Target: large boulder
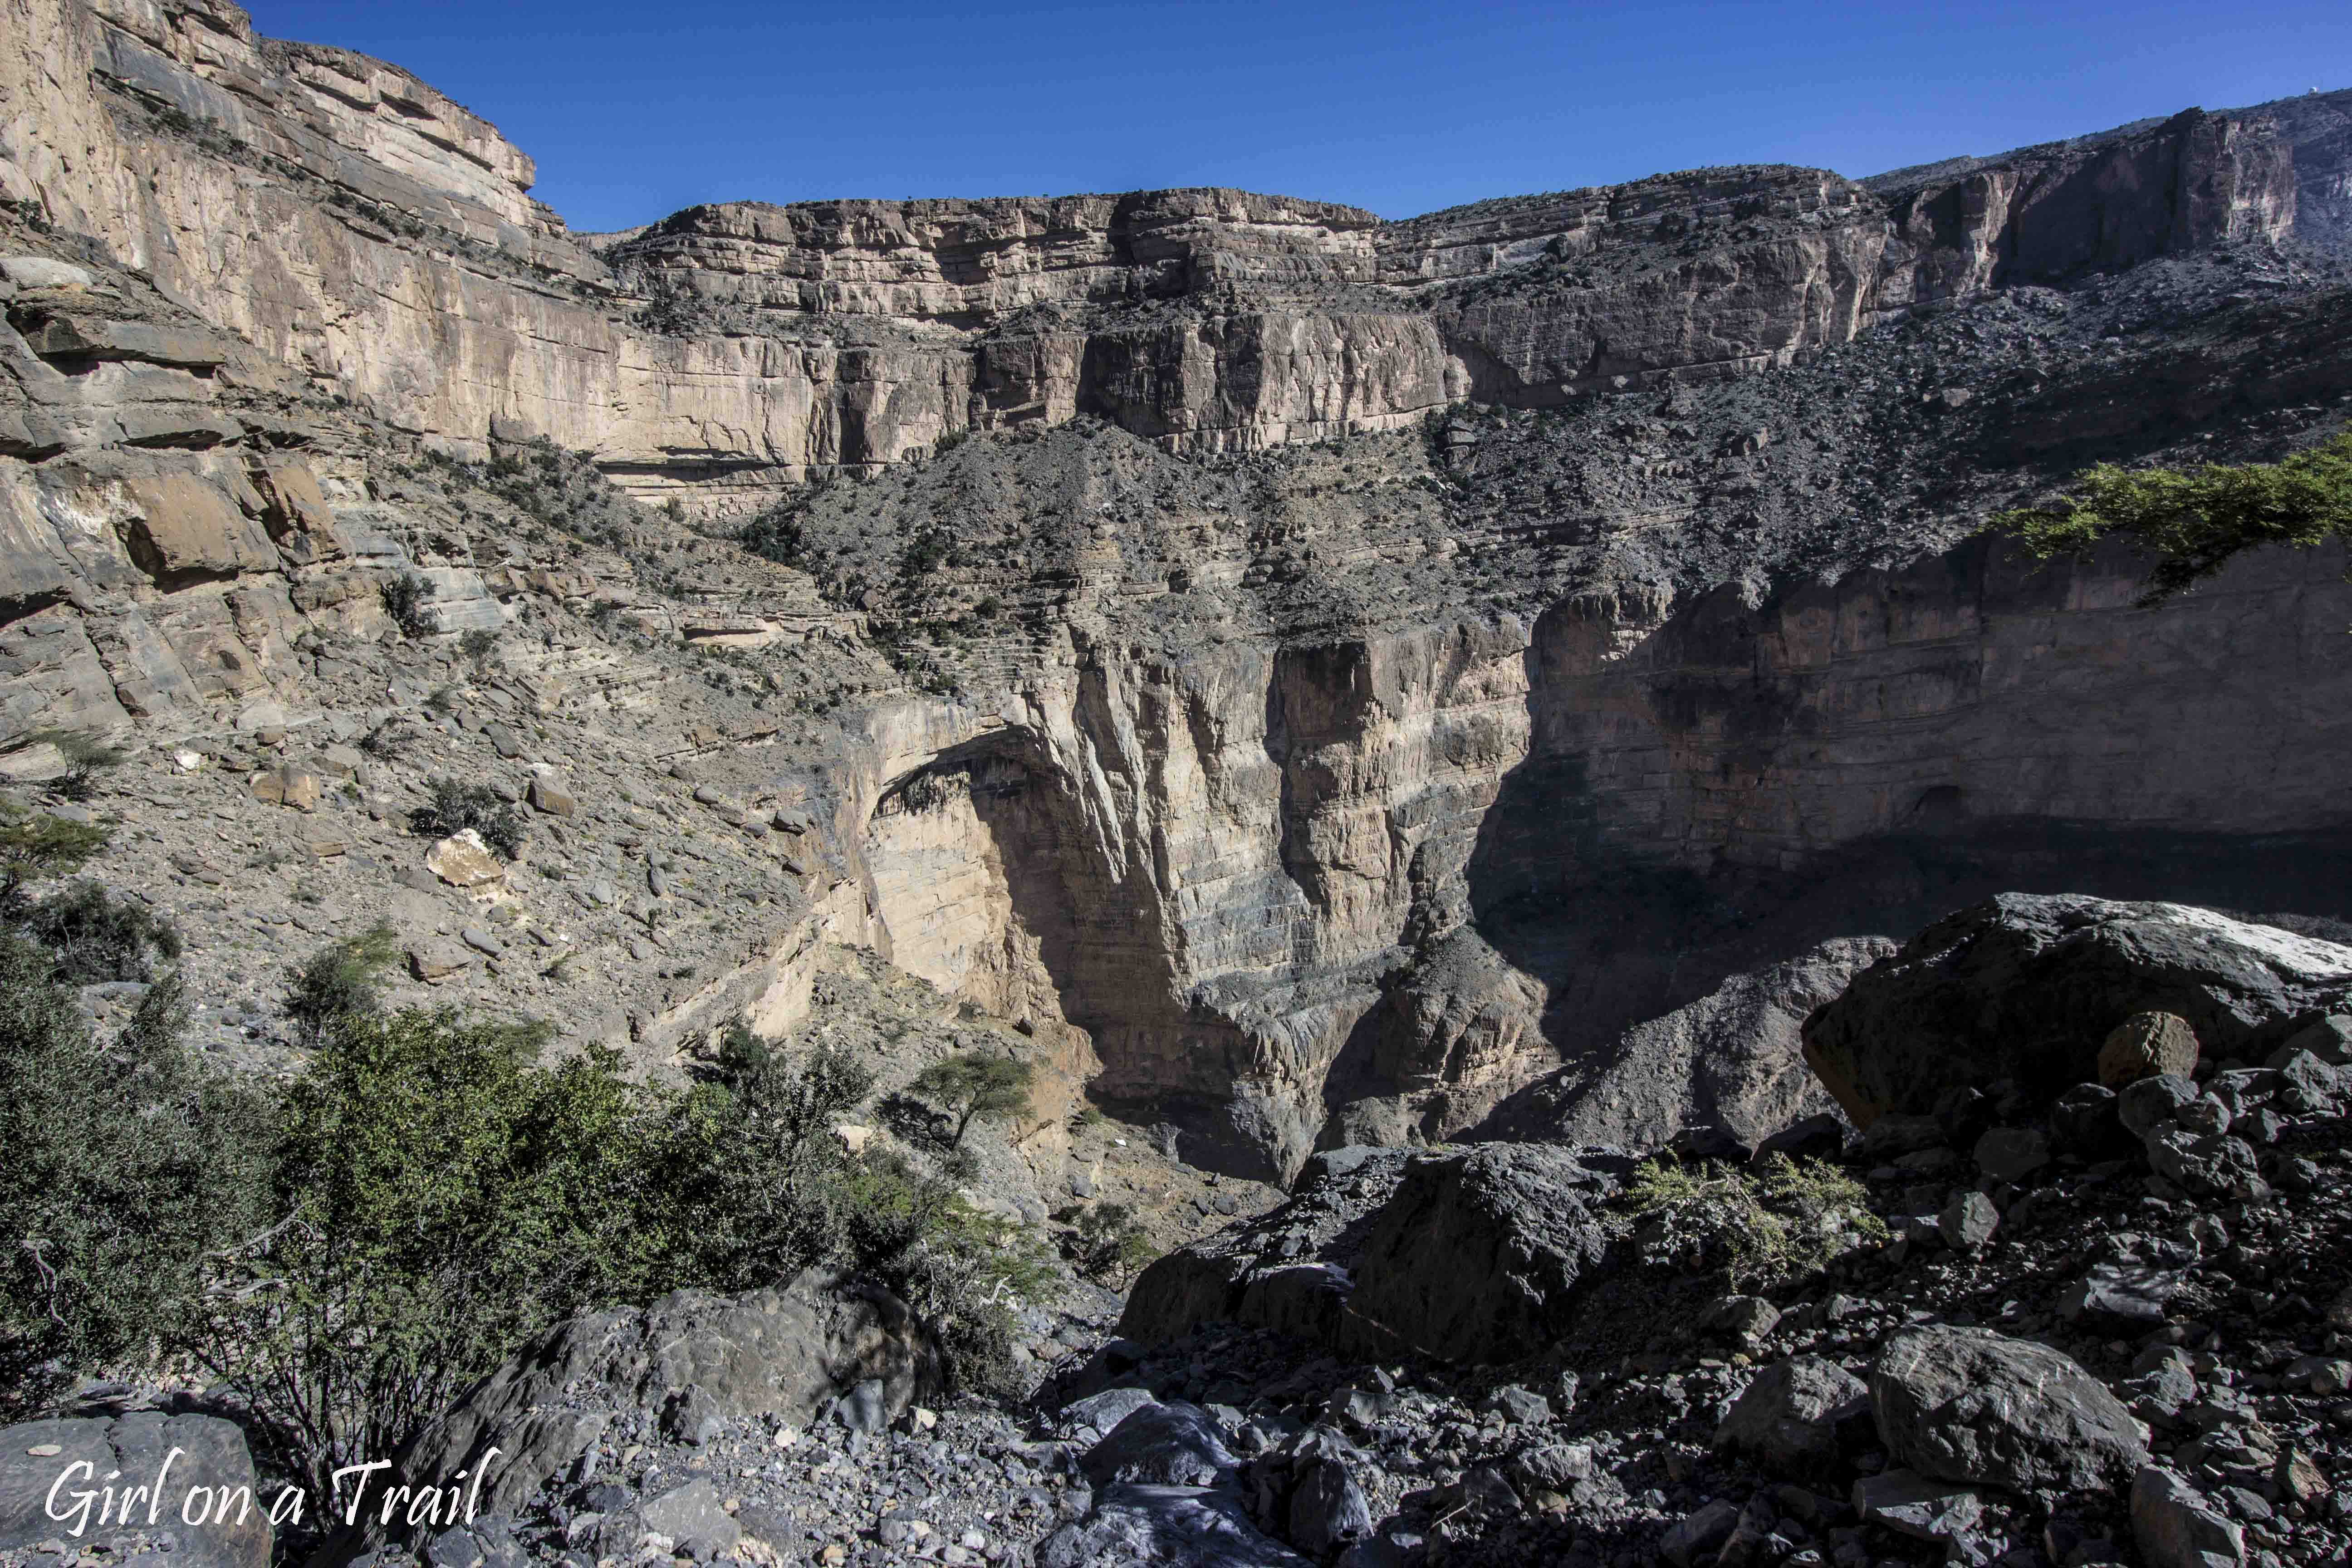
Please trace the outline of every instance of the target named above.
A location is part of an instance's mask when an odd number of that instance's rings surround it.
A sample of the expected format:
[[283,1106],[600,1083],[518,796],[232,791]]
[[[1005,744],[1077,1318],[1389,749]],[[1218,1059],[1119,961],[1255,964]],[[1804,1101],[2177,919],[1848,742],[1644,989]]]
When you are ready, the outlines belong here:
[[2153,1464],[2141,1469],[2135,1479],[2130,1496],[2130,1512],[2135,1542],[2148,1568],[2241,1568],[2247,1557],[2242,1530],[2173,1471]]
[[1796,1356],[1765,1368],[1732,1405],[1714,1434],[1713,1445],[1717,1452],[1743,1456],[1773,1474],[1795,1480],[1833,1474],[1854,1426],[1866,1424],[1870,1409],[1868,1387],[1835,1363],[1816,1356]]
[[1586,1051],[1510,1096],[1477,1128],[1476,1137],[1634,1146],[1663,1143],[1688,1128],[1717,1126],[1753,1146],[1807,1119],[1832,1112],[1832,1103],[1801,1058],[1801,1027],[1811,1012],[1842,994],[1856,973],[1895,951],[1895,942],[1881,937],[1856,937],[1828,941],[1794,958],[1727,975],[1712,992],[1661,1016],[1635,1025],[1611,1045]]
[[1413,1156],[1407,1150],[1350,1147],[1312,1154],[1296,1182],[1291,1199],[1255,1220],[1224,1227],[1159,1258],[1145,1269],[1131,1288],[1119,1327],[1120,1335],[1149,1344],[1180,1338],[1208,1321],[1233,1321],[1270,1328],[1309,1341],[1334,1343],[1370,1222],[1393,1194]]
[[1493,1144],[1433,1152],[1352,1149],[1315,1155],[1292,1200],[1247,1225],[1233,1226],[1156,1261],[1138,1280],[1120,1322],[1121,1335],[1149,1343],[1175,1338],[1209,1321],[1227,1321],[1270,1328],[1365,1358],[1415,1352],[1466,1363],[1522,1359],[1558,1337],[1571,1297],[1606,1257],[1607,1241],[1594,1207],[1617,1188],[1615,1177],[1589,1162],[1622,1163],[1601,1152],[1545,1144]]
[[1251,1521],[1241,1498],[1234,1492],[1184,1487],[1118,1484],[1096,1493],[1094,1508],[1084,1519],[1065,1526],[1039,1544],[1035,1559],[1041,1568],[1129,1568],[1141,1563],[1164,1564],[1171,1568],[1308,1568],[1308,1560],[1262,1533]]
[[1886,1114],[1927,1114],[1948,1089],[2009,1079],[2044,1102],[2074,1084],[2098,1080],[2101,1047],[2117,1027],[2138,1013],[2163,1012],[2184,1021],[2210,1056],[2264,1055],[2292,1026],[2337,1009],[2352,989],[2352,949],[2178,904],[2116,902],[2076,895],[2004,894],[1937,921],[1895,954],[1858,974],[1842,996],[1818,1009],[1803,1026],[1805,1059],[1856,1122],[1866,1127]]
[[1132,1411],[1083,1458],[1083,1470],[1096,1487],[1125,1483],[1208,1487],[1238,1465],[1213,1418],[1197,1406],[1180,1401],[1168,1404],[1149,1403]]
[[1413,1162],[1377,1219],[1364,1247],[1345,1323],[1356,1332],[1342,1337],[1366,1352],[1412,1350],[1443,1359],[1471,1363],[1521,1360],[1559,1337],[1570,1296],[1607,1256],[1608,1239],[1592,1205],[1614,1184],[1580,1163],[1574,1150],[1545,1144],[1501,1144]]
[[[0,1428],[0,1553],[16,1554],[52,1538],[117,1562],[169,1563],[174,1568],[268,1568],[274,1540],[267,1513],[276,1492],[260,1490],[247,1443],[237,1426],[215,1417],[146,1412],[112,1418],[50,1419]],[[106,1491],[120,1498],[135,1486],[150,1492],[130,1513],[130,1525],[98,1520]],[[92,1494],[84,1510],[81,1493]]]
[[552,1327],[432,1421],[399,1455],[392,1482],[409,1476],[443,1477],[479,1466],[490,1447],[500,1449],[479,1495],[482,1512],[511,1513],[597,1441],[617,1411],[653,1411],[686,1438],[709,1421],[774,1416],[805,1426],[839,1399],[872,1384],[886,1419],[939,1386],[938,1353],[904,1303],[886,1291],[812,1268],[782,1289],[728,1296],[701,1291],[679,1291],[642,1308],[626,1307],[588,1313]]
[[1902,1331],[1886,1340],[1871,1372],[1869,1386],[1880,1436],[1898,1463],[1931,1478],[2015,1489],[2104,1489],[2125,1483],[2148,1458],[2145,1439],[2130,1413],[2101,1382],[2056,1349],[1985,1330],[1934,1325]]

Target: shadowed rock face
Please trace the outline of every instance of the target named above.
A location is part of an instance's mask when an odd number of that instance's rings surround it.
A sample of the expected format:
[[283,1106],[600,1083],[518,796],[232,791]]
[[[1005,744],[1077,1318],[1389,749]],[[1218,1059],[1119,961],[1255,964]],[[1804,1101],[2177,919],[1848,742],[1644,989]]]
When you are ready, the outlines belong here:
[[2169,903],[2123,903],[2083,897],[2011,894],[1937,921],[1903,949],[1866,971],[1803,1025],[1805,1059],[1853,1118],[1864,1126],[1889,1113],[1925,1114],[1946,1089],[2008,1079],[2043,1097],[2097,1077],[2096,1051],[2108,1032],[2135,1014],[2161,1010],[2187,1021],[2208,1057],[2259,1059],[2293,1030],[2329,1012],[2352,992],[2352,949]]
[[[1203,1322],[1223,1321],[1275,1329],[1364,1359],[1414,1353],[1467,1362],[1502,1362],[1521,1357],[1561,1333],[1570,1301],[1608,1256],[1608,1238],[1598,1216],[1601,1202],[1618,1190],[1615,1178],[1561,1145],[1496,1144],[1434,1155],[1352,1147],[1319,1154],[1307,1166],[1292,1203],[1154,1262],[1132,1289],[1120,1332],[1149,1343],[1181,1336]],[[1627,1163],[1602,1154],[1601,1163],[1614,1169]]]

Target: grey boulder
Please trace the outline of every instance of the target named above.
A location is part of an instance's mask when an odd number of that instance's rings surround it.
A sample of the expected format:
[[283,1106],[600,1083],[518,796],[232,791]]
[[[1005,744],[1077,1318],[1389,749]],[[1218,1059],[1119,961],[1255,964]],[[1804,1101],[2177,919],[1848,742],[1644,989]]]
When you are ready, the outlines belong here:
[[1288,1203],[1244,1225],[1228,1226],[1152,1263],[1130,1289],[1118,1332],[1144,1343],[1177,1339],[1206,1321],[1227,1321],[1276,1330],[1364,1361],[1412,1352],[1465,1363],[1518,1361],[1559,1338],[1576,1294],[1607,1258],[1609,1241],[1596,1207],[1617,1188],[1616,1178],[1593,1165],[1612,1155],[1556,1145],[1496,1143],[1431,1153],[1349,1148],[1311,1157]]
[[1109,1433],[1135,1411],[1160,1403],[1149,1390],[1120,1386],[1070,1402],[1059,1411],[1058,1424],[1066,1433],[1079,1427],[1090,1427],[1100,1433]]
[[1098,1444],[1085,1456],[1081,1465],[1089,1480],[1098,1488],[1125,1483],[1196,1487],[1212,1485],[1240,1463],[1226,1447],[1215,1421],[1197,1406],[1182,1402],[1147,1405],[1131,1412]]
[[1887,1339],[1871,1372],[1869,1385],[1880,1436],[1897,1462],[1931,1478],[2025,1490],[2047,1488],[2085,1491],[2117,1487],[2148,1458],[2145,1442],[2131,1414],[2096,1378],[2053,1348],[1982,1330],[1935,1325],[1903,1331]]
[[[267,1515],[272,1494],[259,1489],[248,1447],[237,1426],[211,1416],[146,1412],[112,1418],[52,1419],[0,1427],[0,1552],[16,1553],[50,1538],[66,1539],[72,1525],[48,1517],[50,1493],[70,1468],[56,1506],[71,1509],[76,1490],[104,1491],[109,1472],[119,1472],[115,1491],[164,1479],[149,1510],[132,1509],[131,1527],[99,1523],[95,1506],[76,1544],[86,1553],[101,1547],[110,1559],[170,1563],[173,1568],[268,1568],[274,1537]],[[223,1512],[218,1501],[197,1509],[205,1522],[192,1527],[184,1517],[200,1486],[215,1500],[249,1490],[253,1505]],[[168,1558],[140,1554],[143,1546],[168,1552]],[[152,1529],[139,1528],[151,1510],[155,1521]]]
[[719,1557],[733,1551],[742,1532],[736,1520],[725,1511],[719,1492],[708,1478],[698,1478],[644,1502],[641,1512],[646,1526],[682,1547],[691,1544],[701,1549],[692,1553],[698,1557]]
[[1835,1363],[1816,1356],[1795,1356],[1766,1367],[1731,1405],[1715,1432],[1713,1445],[1717,1452],[1745,1457],[1772,1474],[1794,1480],[1832,1473],[1856,1423],[1867,1419],[1870,1406],[1868,1387]]
[[937,1351],[904,1303],[887,1292],[823,1270],[810,1269],[783,1289],[732,1296],[681,1290],[646,1306],[596,1310],[552,1326],[427,1425],[399,1456],[398,1474],[444,1475],[476,1467],[491,1446],[501,1449],[480,1496],[483,1510],[513,1513],[548,1479],[592,1447],[617,1411],[634,1408],[659,1414],[691,1408],[695,1426],[773,1415],[803,1427],[868,1381],[889,1416],[940,1385]]
[[1363,1350],[1391,1353],[1403,1347],[1461,1363],[1514,1361],[1557,1338],[1573,1293],[1607,1256],[1609,1239],[1589,1201],[1604,1183],[1565,1147],[1492,1144],[1412,1163],[1366,1239],[1346,1322],[1360,1325]]
[[2193,1080],[2184,1077],[2167,1075],[2139,1080],[2126,1088],[2118,1098],[2118,1115],[2125,1131],[2137,1139],[2145,1140],[2177,1123],[2183,1110],[2200,1098]]
[[1094,1507],[1085,1518],[1065,1526],[1040,1543],[1035,1559],[1040,1568],[1131,1568],[1137,1564],[1163,1564],[1170,1568],[1310,1568],[1308,1560],[1261,1532],[1250,1520],[1239,1497],[1229,1491],[1171,1486],[1115,1485],[1096,1493]]
[[2172,1470],[2151,1465],[2141,1469],[2134,1479],[2130,1498],[2130,1513],[2134,1540],[2149,1568],[2241,1568],[2247,1557],[2242,1529],[2207,1503],[2205,1499]]
[[2352,949],[2179,904],[2111,901],[2078,895],[2003,894],[1936,922],[1895,954],[1858,974],[1842,995],[1813,1012],[1803,1026],[1804,1058],[1857,1124],[1865,1127],[1888,1113],[1927,1114],[1948,1089],[2009,1080],[2043,1104],[2072,1086],[2098,1079],[2098,1052],[2112,1030],[2136,1014],[2160,1010],[2184,1019],[2211,1056],[2272,1048],[2264,1031],[2331,1006],[2352,990]]

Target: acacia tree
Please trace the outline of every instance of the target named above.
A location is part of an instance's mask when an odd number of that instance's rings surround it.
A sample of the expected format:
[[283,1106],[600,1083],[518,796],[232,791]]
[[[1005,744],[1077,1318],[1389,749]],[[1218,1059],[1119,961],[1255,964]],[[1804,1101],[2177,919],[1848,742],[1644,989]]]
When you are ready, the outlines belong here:
[[942,1105],[957,1119],[952,1146],[960,1148],[970,1127],[976,1120],[1008,1120],[1028,1110],[1034,1068],[1030,1062],[974,1051],[953,1056],[924,1068],[910,1084],[912,1093]]
[[2333,538],[2352,537],[2352,429],[2323,444],[2272,464],[2210,465],[2193,470],[2133,469],[2100,463],[2078,475],[2063,499],[2050,506],[2011,510],[1995,515],[1989,526],[2017,538],[2037,559],[2084,552],[2103,539],[2123,536],[2156,557],[2141,604],[2159,603],[2216,573],[2239,553],[2268,543],[2310,548]]

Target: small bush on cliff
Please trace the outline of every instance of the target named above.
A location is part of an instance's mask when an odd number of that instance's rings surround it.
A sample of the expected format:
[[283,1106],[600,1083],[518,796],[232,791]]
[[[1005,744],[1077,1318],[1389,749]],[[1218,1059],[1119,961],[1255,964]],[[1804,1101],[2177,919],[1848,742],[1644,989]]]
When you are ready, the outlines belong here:
[[1080,1270],[1091,1278],[1129,1279],[1155,1258],[1156,1253],[1144,1228],[1129,1205],[1105,1203],[1081,1212],[1076,1221],[1073,1239],[1076,1261]]
[[386,613],[404,637],[415,638],[428,636],[436,631],[436,625],[425,607],[434,595],[431,582],[414,572],[402,572],[387,578],[380,584],[379,595]]
[[1837,1165],[1811,1160],[1799,1164],[1777,1153],[1756,1173],[1706,1163],[1687,1166],[1666,1155],[1642,1165],[1628,1188],[1627,1211],[1645,1224],[1641,1234],[1644,1254],[1655,1261],[1720,1268],[1742,1289],[1768,1285],[1821,1268],[1858,1242],[1885,1240],[1886,1227],[1869,1208],[1866,1191]]
[[512,860],[520,853],[526,825],[519,813],[485,785],[467,784],[449,777],[431,780],[429,803],[410,812],[412,829],[425,836],[445,837],[469,829],[478,834],[485,845],[505,859]]
[[176,961],[182,945],[175,927],[131,899],[116,899],[97,882],[84,881],[46,898],[30,908],[23,921],[26,933],[54,955],[56,978],[74,985],[105,982],[142,982],[153,979],[155,961]]
[[1028,1112],[1034,1068],[1029,1062],[976,1051],[957,1055],[925,1068],[908,1086],[915,1095],[940,1103],[955,1120],[952,1145],[959,1148],[974,1121],[1013,1119]]
[[32,732],[31,741],[54,745],[67,764],[67,772],[49,785],[57,795],[74,801],[87,800],[95,794],[100,773],[119,766],[130,753],[89,732],[66,729],[45,729]]
[[2077,476],[2065,498],[2053,506],[2013,510],[1995,515],[1989,526],[2019,539],[2036,559],[2084,552],[2103,538],[2126,537],[2156,557],[2142,603],[2159,602],[2217,573],[2241,552],[2269,543],[2307,548],[2352,534],[2352,429],[2326,443],[2272,464],[2211,465],[2188,471],[2166,469],[2129,470],[2112,464],[2100,464]]
[[380,921],[359,935],[332,942],[295,970],[284,1001],[285,1015],[294,1023],[299,1041],[315,1047],[331,1026],[342,1020],[375,1012],[382,977],[397,961],[402,948],[392,925]]
[[0,918],[12,917],[22,910],[26,888],[33,883],[73,874],[102,850],[110,839],[110,831],[102,826],[74,822],[62,817],[28,812],[19,802],[0,795]]

